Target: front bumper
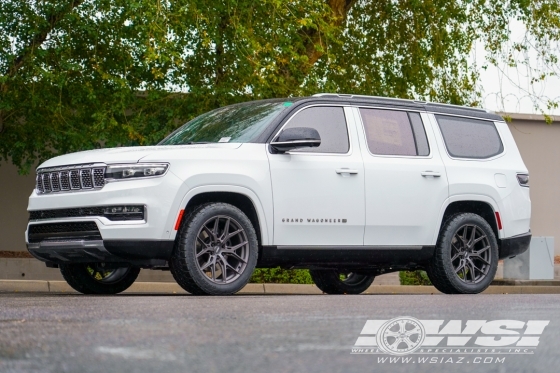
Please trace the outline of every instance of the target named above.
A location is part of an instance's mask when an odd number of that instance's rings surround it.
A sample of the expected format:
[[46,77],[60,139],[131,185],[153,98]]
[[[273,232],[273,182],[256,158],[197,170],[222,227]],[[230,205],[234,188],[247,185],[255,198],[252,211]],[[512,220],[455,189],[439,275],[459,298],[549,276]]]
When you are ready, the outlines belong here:
[[93,263],[97,262],[112,263],[123,263],[150,266],[165,265],[165,262],[169,260],[174,246],[174,241],[170,240],[155,240],[151,241],[139,240],[78,240],[64,241],[48,240],[27,244],[28,251],[36,258],[42,261],[55,264],[76,263]]
[[[35,211],[66,209],[72,209],[94,211],[101,206],[142,205],[145,209],[144,220],[111,220],[104,216],[79,216],[56,218],[50,215],[46,218],[38,218],[29,221],[25,236],[29,252],[38,259],[50,263],[93,262],[121,262],[134,263],[155,260],[163,261],[168,259],[172,251],[174,238],[173,230],[178,208],[175,198],[183,182],[173,174],[169,172],[163,177],[108,183],[100,190],[45,194],[39,195],[35,192],[29,198],[28,211]],[[44,231],[35,225],[58,225],[57,229]]]
[[499,259],[510,258],[523,253],[529,249],[532,236],[531,232],[503,239],[500,240],[499,249]]

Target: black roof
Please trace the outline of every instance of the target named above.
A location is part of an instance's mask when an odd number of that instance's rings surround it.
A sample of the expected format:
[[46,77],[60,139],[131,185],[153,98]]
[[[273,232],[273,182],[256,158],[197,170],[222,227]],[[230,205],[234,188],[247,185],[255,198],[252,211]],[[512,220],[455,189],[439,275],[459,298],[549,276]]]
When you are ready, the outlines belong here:
[[490,120],[497,120],[502,122],[503,118],[495,113],[489,112],[484,109],[464,106],[444,104],[393,98],[359,95],[325,93],[322,93],[311,96],[291,99],[286,99],[292,101],[322,101],[355,104],[364,104],[407,108],[441,114],[450,114]]

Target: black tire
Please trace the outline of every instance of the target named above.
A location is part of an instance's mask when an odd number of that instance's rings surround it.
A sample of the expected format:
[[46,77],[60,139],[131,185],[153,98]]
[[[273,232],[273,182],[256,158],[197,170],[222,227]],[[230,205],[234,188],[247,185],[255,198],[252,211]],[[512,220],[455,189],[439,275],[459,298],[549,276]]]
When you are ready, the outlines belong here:
[[[188,292],[194,295],[228,295],[236,293],[247,284],[256,266],[258,254],[258,244],[256,232],[250,220],[241,210],[234,206],[226,203],[208,203],[197,207],[184,217],[178,234],[170,264],[171,273],[179,285]],[[235,227],[233,233],[228,229]],[[232,252],[233,248],[239,246],[237,250]],[[239,232],[234,236],[230,237],[234,232]],[[205,224],[211,224],[211,229]]]
[[[309,270],[311,276],[317,287],[325,293],[330,294],[360,294],[366,290],[367,290],[374,280],[375,276],[371,275],[365,275],[348,272],[342,272],[338,270],[333,269],[329,270]],[[347,276],[347,279],[341,279],[341,275]]]
[[140,273],[140,268],[136,267],[123,267],[115,269],[110,269],[104,270],[100,264],[61,264],[60,269],[62,276],[71,287],[77,291],[84,294],[117,294],[129,288],[134,282]]
[[498,261],[498,244],[494,233],[488,222],[478,215],[471,213],[460,213],[451,217],[443,224],[435,250],[434,255],[426,269],[429,278],[434,286],[443,293],[450,294],[476,294],[485,290],[492,282],[496,273]]

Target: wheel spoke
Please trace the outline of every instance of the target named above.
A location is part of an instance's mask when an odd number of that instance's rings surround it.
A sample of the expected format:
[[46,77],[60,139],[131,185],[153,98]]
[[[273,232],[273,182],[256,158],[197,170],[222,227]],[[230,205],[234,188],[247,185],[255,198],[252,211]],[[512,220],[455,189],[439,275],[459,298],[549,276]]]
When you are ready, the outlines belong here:
[[206,248],[204,249],[200,252],[196,254],[196,258],[198,258],[203,255],[208,253],[212,251],[211,250],[210,248]]
[[474,254],[471,254],[471,259],[474,259],[482,261],[484,264],[488,265],[492,264],[480,255],[476,253],[472,253]]
[[219,263],[221,269],[221,273],[222,281],[223,282],[225,283],[227,280],[227,265],[223,257],[221,257],[221,259]]
[[472,261],[470,260],[469,259],[468,266],[471,279],[472,282],[476,282],[476,272],[475,267]]
[[456,269],[455,267],[455,272],[458,274],[463,268],[464,270],[465,262],[466,261],[462,260],[461,261],[458,267]]
[[223,233],[220,238],[221,240],[225,240],[225,237],[228,235],[229,231],[230,223],[231,219],[227,217]]
[[211,269],[212,280],[215,281],[216,281],[216,261],[214,260],[212,264]]
[[203,230],[207,233],[208,237],[212,240],[215,238],[212,230],[205,225],[203,225],[202,230]]
[[207,262],[204,265],[200,266],[200,270],[203,271],[209,267],[214,263],[215,263],[215,257],[211,256]]
[[215,217],[214,225],[212,231],[213,236],[215,240],[218,238],[219,221],[220,219],[218,216],[216,219]]
[[463,231],[463,235],[462,233],[461,239],[464,245],[465,243],[466,245],[467,239],[466,239],[468,232],[468,226],[464,226]]
[[224,252],[225,255],[234,257],[237,260],[243,263],[247,263],[247,261],[240,257],[237,253],[233,252]]
[[475,244],[486,238],[486,235],[483,235],[474,240],[472,244],[474,245]]
[[472,229],[470,237],[468,241],[468,244],[469,246],[473,244],[476,234],[477,230],[476,226],[473,226]]
[[248,243],[247,241],[243,241],[243,242],[234,246],[230,247],[227,247],[227,245],[225,250],[224,248],[224,252],[233,252],[244,246]]
[[228,267],[237,274],[240,274],[236,269],[227,262],[226,258],[222,258],[222,260],[225,266]]
[[207,248],[212,245],[205,243],[207,242],[204,242],[200,236],[197,236],[197,240],[202,244],[203,244],[205,248]]
[[229,233],[226,237],[225,235],[224,241],[226,241],[238,234],[244,231],[242,230],[244,229],[239,229],[235,231],[231,233]]
[[456,247],[455,243],[451,243],[452,248],[458,253],[460,253],[462,250]]

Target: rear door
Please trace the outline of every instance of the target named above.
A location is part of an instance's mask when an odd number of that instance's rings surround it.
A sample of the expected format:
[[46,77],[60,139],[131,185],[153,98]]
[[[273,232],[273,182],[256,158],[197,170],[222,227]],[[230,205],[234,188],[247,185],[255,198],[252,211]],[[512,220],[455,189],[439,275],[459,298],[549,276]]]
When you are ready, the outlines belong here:
[[448,197],[448,185],[445,167],[439,153],[429,119],[425,113],[394,109],[360,107],[355,109],[355,115],[361,120],[360,141],[364,161],[366,200],[365,198],[366,217],[364,245],[385,246],[413,246],[434,245],[436,237],[434,233],[439,225],[439,217],[441,209]]

